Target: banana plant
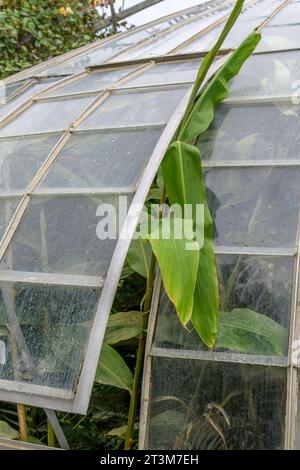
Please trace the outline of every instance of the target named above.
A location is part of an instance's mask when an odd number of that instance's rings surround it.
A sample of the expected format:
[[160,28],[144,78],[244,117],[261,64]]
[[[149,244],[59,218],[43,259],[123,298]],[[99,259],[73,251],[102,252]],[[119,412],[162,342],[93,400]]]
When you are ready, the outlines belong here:
[[[218,334],[219,302],[219,293],[216,263],[213,245],[213,221],[207,205],[202,170],[200,151],[193,143],[200,135],[208,129],[214,117],[214,108],[229,94],[228,85],[230,80],[239,73],[241,66],[252,53],[260,40],[260,34],[254,30],[231,55],[198,97],[199,91],[208,70],[219,49],[215,46],[201,65],[191,96],[193,102],[188,104],[187,111],[181,124],[174,142],[169,146],[162,164],[162,172],[165,189],[170,205],[179,204],[184,212],[184,205],[189,204],[192,208],[190,216],[195,231],[204,230],[204,242],[198,253],[186,251],[184,240],[175,240],[174,236],[170,236],[169,240],[157,237],[157,233],[150,233],[148,238],[153,250],[160,268],[165,289],[175,307],[179,318],[185,326],[190,320],[202,340],[209,348],[213,348]],[[240,10],[242,2],[237,2],[232,17],[228,22],[220,38],[224,40],[224,31],[228,33]],[[203,227],[197,226],[196,207],[200,205],[204,205],[204,216]],[[130,250],[128,258],[129,265],[134,253]],[[174,288],[174,265],[176,269],[176,285]],[[161,220],[161,228],[165,222]],[[220,46],[220,39],[216,45]],[[188,223],[188,218],[183,223]]]
[[[207,205],[203,178],[200,152],[194,144],[196,139],[207,130],[214,117],[214,107],[228,95],[228,82],[238,73],[243,64],[252,53],[260,40],[260,34],[255,31],[236,49],[202,91],[202,87],[208,72],[226,38],[236,21],[243,7],[244,0],[238,0],[222,32],[215,45],[202,62],[183,118],[173,143],[169,146],[163,161],[159,178],[163,177],[163,202],[167,199],[170,205],[178,204],[182,209],[182,220],[174,218],[169,226],[170,233],[167,239],[163,235],[165,220],[161,217],[156,228],[147,235],[144,240],[134,241],[127,258],[127,262],[134,270],[147,277],[146,291],[144,300],[142,321],[134,375],[132,379],[125,368],[110,345],[106,344],[100,360],[97,377],[100,381],[127,388],[131,394],[129,413],[125,444],[125,449],[132,449],[133,437],[137,407],[139,383],[142,369],[149,312],[154,282],[155,266],[159,265],[165,289],[176,310],[178,316],[184,327],[190,320],[203,342],[211,349],[217,340],[219,311],[219,293],[215,254],[213,246],[212,218]],[[122,385],[103,368],[104,363],[113,363],[113,356],[119,369],[123,366]],[[182,239],[175,236],[175,228],[179,222],[194,233],[194,238]],[[202,244],[192,251],[186,249],[186,244],[201,239],[201,231],[204,235]],[[200,225],[197,216],[198,205],[203,206],[204,217]],[[184,207],[187,203],[192,206],[192,210],[185,218]],[[137,253],[138,248],[142,249],[140,257]]]

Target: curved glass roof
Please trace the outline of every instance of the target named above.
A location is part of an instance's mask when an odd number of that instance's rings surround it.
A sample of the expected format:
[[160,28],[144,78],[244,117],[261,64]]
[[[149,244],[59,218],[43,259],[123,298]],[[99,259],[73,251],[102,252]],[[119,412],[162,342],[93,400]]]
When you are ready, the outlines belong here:
[[[0,289],[1,340],[6,352],[5,364],[0,364],[0,399],[60,410],[86,413],[106,325],[123,265],[140,214],[132,208],[144,203],[165,151],[175,132],[184,111],[201,59],[210,48],[229,15],[235,1],[217,0],[207,2],[140,27],[95,43],[20,73],[6,80],[6,99],[0,110]],[[213,126],[198,144],[205,156],[206,184],[216,219],[216,249],[227,276],[236,259],[241,259],[251,276],[258,270],[266,284],[269,264],[276,265],[276,281],[272,286],[281,303],[276,309],[277,318],[285,324],[289,322],[287,313],[293,282],[293,258],[297,224],[298,194],[298,106],[290,103],[290,86],[298,77],[298,53],[276,51],[286,28],[295,28],[288,21],[288,10],[281,10],[288,2],[272,0],[248,0],[235,28],[229,36],[222,54],[239,43],[256,25],[266,22],[260,53],[252,57],[232,85],[231,99],[219,107]],[[116,210],[118,239],[101,240],[96,233],[101,215],[97,209],[103,204],[111,204]],[[176,350],[173,340],[157,339],[152,352]],[[259,301],[264,305],[269,302],[262,294]],[[124,220],[131,221],[129,235]],[[288,286],[281,295],[283,279]],[[275,122],[284,132],[276,133]],[[280,100],[280,107],[272,102]]]

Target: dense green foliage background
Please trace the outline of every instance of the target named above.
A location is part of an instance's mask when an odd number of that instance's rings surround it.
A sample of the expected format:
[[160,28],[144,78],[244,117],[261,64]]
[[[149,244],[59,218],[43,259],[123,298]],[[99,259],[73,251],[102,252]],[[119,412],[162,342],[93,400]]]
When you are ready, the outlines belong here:
[[49,0],[45,1],[37,0],[0,0],[0,79],[50,58],[86,44],[95,39],[95,34],[93,30],[93,22],[99,17],[97,11],[91,7],[88,0]]

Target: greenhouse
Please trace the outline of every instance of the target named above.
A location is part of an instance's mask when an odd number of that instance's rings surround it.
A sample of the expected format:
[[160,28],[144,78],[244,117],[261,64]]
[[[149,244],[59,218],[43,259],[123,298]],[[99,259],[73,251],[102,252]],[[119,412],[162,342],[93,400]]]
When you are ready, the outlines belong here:
[[[124,264],[144,204],[155,181],[163,158],[183,118],[201,62],[214,45],[235,5],[235,0],[210,0],[147,24],[98,41],[27,69],[4,80],[5,97],[0,108],[0,322],[0,401],[45,408],[62,447],[68,447],[54,412],[87,413],[106,328]],[[213,242],[217,260],[221,313],[248,309],[273,323],[265,341],[260,342],[249,320],[247,338],[244,331],[231,340],[229,327],[237,328],[232,315],[219,331],[224,337],[219,346],[208,348],[190,326],[183,328],[174,310],[157,267],[152,298],[145,356],[139,425],[139,449],[300,449],[300,419],[298,415],[298,374],[300,349],[298,299],[299,275],[300,128],[299,121],[300,89],[300,0],[246,0],[242,12],[222,45],[203,85],[203,90],[233,52],[256,27],[261,31],[261,40],[230,85],[229,96],[217,107],[210,127],[195,142],[201,153],[207,201],[213,220]],[[101,239],[98,234],[101,205],[115,207],[118,223],[116,239]],[[120,206],[120,199],[127,202],[125,212]]]

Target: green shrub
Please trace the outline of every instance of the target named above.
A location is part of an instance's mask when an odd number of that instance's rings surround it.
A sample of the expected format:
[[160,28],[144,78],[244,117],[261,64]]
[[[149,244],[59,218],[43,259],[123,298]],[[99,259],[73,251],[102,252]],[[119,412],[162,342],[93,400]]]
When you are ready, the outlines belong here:
[[90,7],[88,0],[77,1],[71,0],[49,0],[45,1],[37,0],[0,0],[0,79],[50,58],[86,44],[95,39],[95,32],[93,32],[93,23],[99,16],[95,9]]

